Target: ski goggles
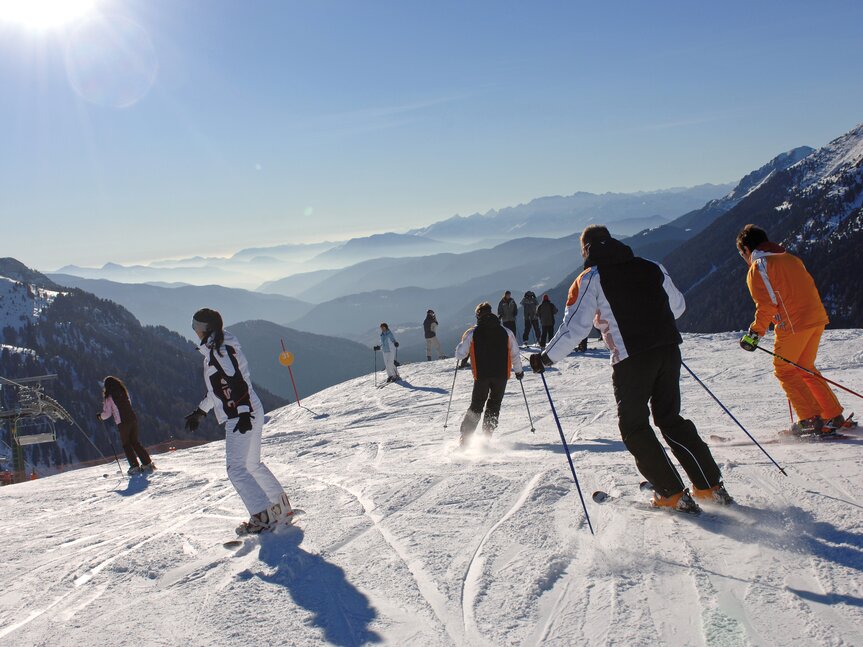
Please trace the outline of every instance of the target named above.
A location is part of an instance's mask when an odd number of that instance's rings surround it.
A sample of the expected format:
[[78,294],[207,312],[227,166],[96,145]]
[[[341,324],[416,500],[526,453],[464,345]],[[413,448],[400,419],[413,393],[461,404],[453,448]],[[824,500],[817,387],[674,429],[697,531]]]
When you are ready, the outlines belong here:
[[209,329],[209,324],[205,322],[201,322],[194,319],[192,321],[192,328],[195,332],[206,333]]

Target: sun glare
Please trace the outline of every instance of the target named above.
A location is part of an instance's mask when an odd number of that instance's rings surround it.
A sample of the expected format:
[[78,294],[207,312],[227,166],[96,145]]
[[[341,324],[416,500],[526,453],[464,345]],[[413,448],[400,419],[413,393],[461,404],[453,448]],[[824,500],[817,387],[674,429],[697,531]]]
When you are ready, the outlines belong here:
[[9,22],[35,29],[50,29],[60,27],[70,22],[83,17],[92,11],[98,0],[0,0],[0,23]]

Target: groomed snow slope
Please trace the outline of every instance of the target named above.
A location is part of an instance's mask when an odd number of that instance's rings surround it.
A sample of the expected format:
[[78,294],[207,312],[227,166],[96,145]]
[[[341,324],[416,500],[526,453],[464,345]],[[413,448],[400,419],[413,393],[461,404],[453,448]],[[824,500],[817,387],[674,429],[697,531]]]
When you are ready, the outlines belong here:
[[[329,389],[303,402],[320,416],[294,406],[275,412],[265,430],[264,457],[298,506],[309,512],[297,529],[252,540],[234,552],[221,547],[244,512],[224,474],[222,442],[155,458],[160,470],[148,481],[122,479],[107,465],[0,489],[2,569],[0,639],[7,645],[352,645],[379,642],[394,645],[863,645],[863,439],[816,444],[765,445],[790,475],[783,476],[753,445],[712,445],[737,506],[693,518],[622,504],[595,505],[588,497],[596,488],[638,497],[639,476],[618,435],[606,352],[591,348],[585,356],[573,356],[547,374],[597,534],[590,537],[539,376],[524,376],[537,433],[531,435],[520,390],[511,381],[496,438],[489,447],[457,451],[458,424],[469,400],[470,376],[459,371],[448,431],[443,428],[453,360],[403,366],[406,383],[375,390],[371,375]],[[788,410],[765,353],[743,353],[731,334],[686,336],[684,359],[761,441],[788,422]],[[826,375],[857,390],[863,389],[863,360],[859,329],[828,332],[819,363]],[[743,434],[690,377],[682,379],[684,410],[706,438],[713,432],[743,440]],[[861,408],[851,395],[839,393],[845,406]]]

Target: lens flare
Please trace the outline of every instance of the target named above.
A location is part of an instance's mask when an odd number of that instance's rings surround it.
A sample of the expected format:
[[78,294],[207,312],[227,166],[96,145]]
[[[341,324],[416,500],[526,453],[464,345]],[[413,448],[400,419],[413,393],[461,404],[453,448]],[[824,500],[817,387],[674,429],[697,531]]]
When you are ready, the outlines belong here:
[[83,21],[72,29],[67,42],[65,61],[68,80],[75,91],[88,102],[105,107],[126,108],[135,104],[145,97],[155,82],[158,70],[158,62],[154,46],[147,32],[139,25],[131,20],[121,17],[100,17]]

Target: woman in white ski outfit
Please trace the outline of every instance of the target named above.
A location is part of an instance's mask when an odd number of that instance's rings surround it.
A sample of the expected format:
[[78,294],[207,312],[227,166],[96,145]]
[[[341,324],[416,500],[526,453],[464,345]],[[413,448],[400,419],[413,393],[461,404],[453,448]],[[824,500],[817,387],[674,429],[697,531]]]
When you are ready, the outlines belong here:
[[277,480],[261,460],[261,441],[264,418],[263,407],[252,386],[247,362],[235,337],[229,332],[223,330],[222,318],[217,311],[205,308],[195,313],[192,323],[193,328],[200,340],[199,350],[203,356],[203,370],[207,393],[196,410],[186,417],[186,428],[193,432],[208,411],[214,410],[217,421],[225,426],[227,474],[250,514],[250,520],[241,524],[236,530],[239,535],[259,533],[273,528],[281,522],[290,523],[293,512],[287,496]]
[[381,332],[380,336],[381,342],[379,346],[373,348],[382,352],[386,369],[388,376],[387,382],[393,382],[401,379],[395,365],[395,360],[396,350],[399,345],[386,323],[381,323],[380,328]]

